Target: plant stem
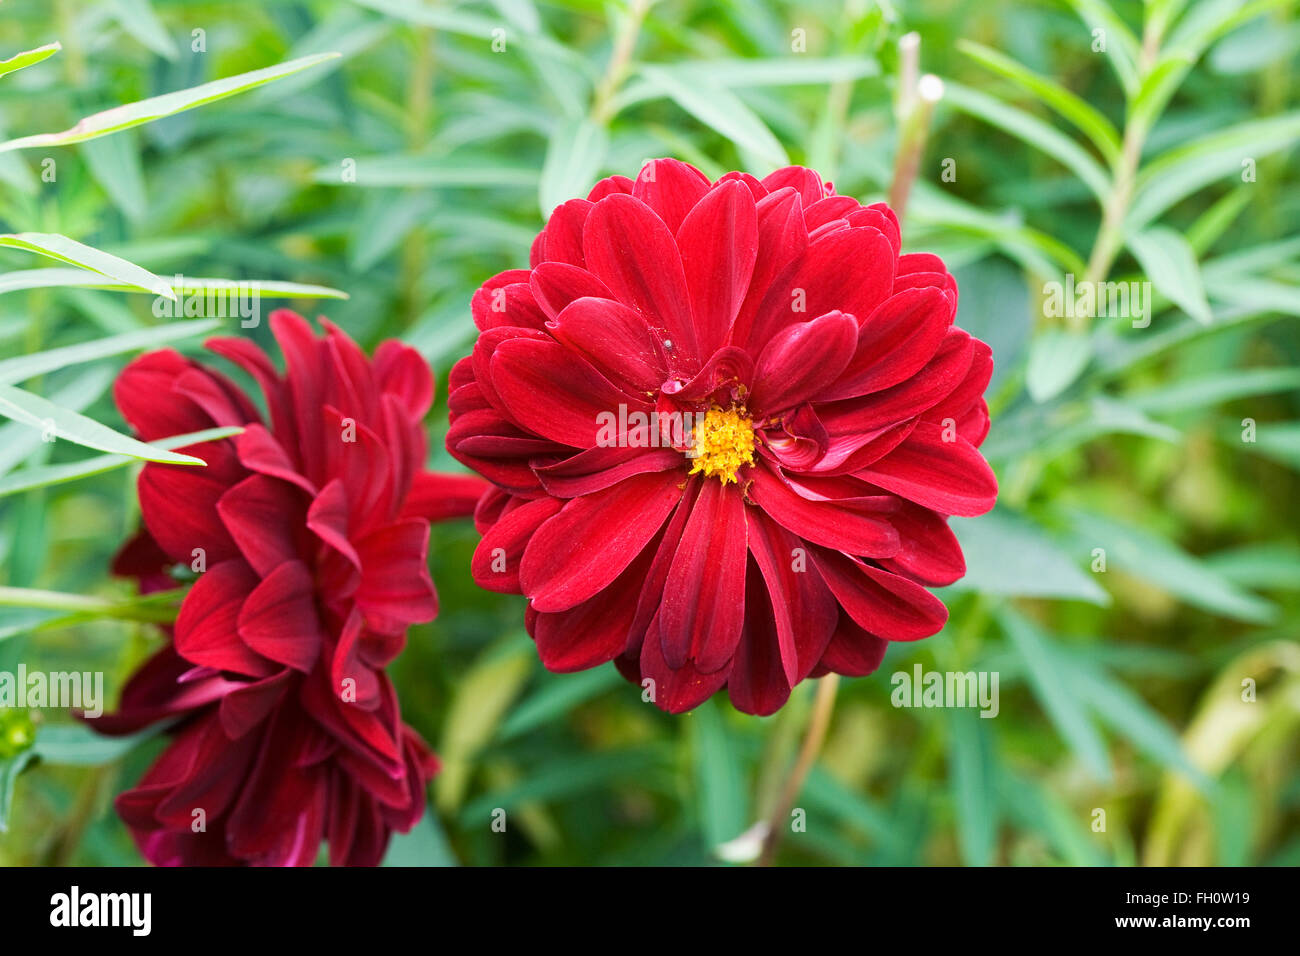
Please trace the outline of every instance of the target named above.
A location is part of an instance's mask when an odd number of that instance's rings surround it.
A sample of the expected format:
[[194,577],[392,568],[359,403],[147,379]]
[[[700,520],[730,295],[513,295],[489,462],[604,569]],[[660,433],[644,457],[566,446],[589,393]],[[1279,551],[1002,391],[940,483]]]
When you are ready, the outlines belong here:
[[171,604],[173,600],[178,601],[184,592],[180,590],[151,594],[141,599],[122,601],[91,596],[28,588],[0,587],[0,606],[66,611],[85,617],[102,617],[170,624],[175,618],[176,610]]
[[792,771],[787,779],[772,813],[758,864],[762,866],[770,866],[785,831],[789,814],[822,747],[828,730],[834,706],[839,679],[837,674],[831,673],[820,679],[806,734]]
[[607,124],[612,117],[612,101],[624,81],[640,30],[653,0],[633,0],[629,4],[627,16],[623,23],[616,40],[607,69],[596,89],[590,114],[592,119],[600,125]]
[[[1085,279],[1094,285],[1106,279],[1124,244],[1124,224],[1134,192],[1142,152],[1150,125],[1135,123],[1130,114],[1125,126],[1121,152],[1114,174],[1113,184],[1104,206],[1101,224],[1088,263]],[[1144,33],[1138,68],[1139,78],[1145,78],[1157,59],[1163,27],[1149,20]],[[1077,315],[1069,320],[1075,331],[1085,330],[1091,316]]]

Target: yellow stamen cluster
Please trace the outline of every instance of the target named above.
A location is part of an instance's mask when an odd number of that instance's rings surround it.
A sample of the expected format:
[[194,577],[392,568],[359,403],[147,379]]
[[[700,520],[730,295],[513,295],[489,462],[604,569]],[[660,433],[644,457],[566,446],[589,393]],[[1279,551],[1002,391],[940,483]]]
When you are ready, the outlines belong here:
[[723,484],[737,481],[737,472],[743,464],[752,464],[755,442],[752,423],[742,409],[712,407],[700,418],[694,428],[693,465],[689,474],[703,473],[707,477],[719,477]]

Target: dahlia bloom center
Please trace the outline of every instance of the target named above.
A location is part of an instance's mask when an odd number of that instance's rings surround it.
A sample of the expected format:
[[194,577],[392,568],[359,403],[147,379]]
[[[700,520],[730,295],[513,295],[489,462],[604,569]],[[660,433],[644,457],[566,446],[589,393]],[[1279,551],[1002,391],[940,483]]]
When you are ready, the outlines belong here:
[[708,409],[694,427],[692,449],[694,461],[690,474],[701,473],[707,477],[718,477],[724,485],[736,481],[739,468],[743,465],[752,464],[755,443],[753,423],[743,407],[722,408],[715,406]]

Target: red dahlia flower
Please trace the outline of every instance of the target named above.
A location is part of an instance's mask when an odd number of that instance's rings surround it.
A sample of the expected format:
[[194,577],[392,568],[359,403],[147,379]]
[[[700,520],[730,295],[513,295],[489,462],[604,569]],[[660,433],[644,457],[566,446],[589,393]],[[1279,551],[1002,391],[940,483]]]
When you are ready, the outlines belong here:
[[947,609],[925,587],[951,584],[966,570],[946,516],[982,514],[995,504],[996,479],[977,449],[990,423],[982,395],[993,368],[990,349],[954,325],[957,285],[936,255],[901,254],[897,219],[884,203],[863,207],[802,167],[784,168],[761,181],[736,171],[713,183],[688,164],[660,159],[646,166],[636,182],[616,176],[557,208],[533,245],[530,268],[495,275],[473,297],[478,344],[451,372],[449,451],[497,486],[480,503],[475,518],[483,537],[472,566],[480,586],[530,598],[526,624],[548,669],[573,672],[613,660],[631,681],[651,680],[655,702],[670,713],[688,710],[725,685],[736,708],[761,715],[778,710],[798,681],[830,672],[863,676],[878,667],[888,641],[922,639],[943,627]]
[[120,795],[115,803],[145,857],[155,864],[310,865],[327,838],[331,864],[379,863],[392,830],[406,831],[420,818],[436,760],[415,731],[402,723],[396,696],[383,668],[403,649],[407,626],[434,618],[438,603],[426,560],[430,521],[468,513],[485,486],[478,478],[442,476],[423,471],[427,444],[420,424],[433,399],[433,378],[417,352],[392,340],[381,345],[372,362],[343,331],[326,322],[324,338],[316,338],[304,318],[282,310],[269,320],[289,366],[281,376],[263,351],[243,338],[212,339],[206,346],[246,371],[263,389],[270,425],[232,380],[171,350],[148,353],[129,364],[115,384],[115,401],[144,441],[220,426],[245,426],[241,436],[186,449],[208,463],[206,469],[147,464],[138,483],[144,531],[119,554],[114,571],[139,578],[143,591],[171,586],[167,569],[178,564],[201,572],[181,606],[172,643],[142,666],[123,691],[120,713],[93,722],[106,733],[124,733],[159,720],[181,718],[168,748],[134,789]]

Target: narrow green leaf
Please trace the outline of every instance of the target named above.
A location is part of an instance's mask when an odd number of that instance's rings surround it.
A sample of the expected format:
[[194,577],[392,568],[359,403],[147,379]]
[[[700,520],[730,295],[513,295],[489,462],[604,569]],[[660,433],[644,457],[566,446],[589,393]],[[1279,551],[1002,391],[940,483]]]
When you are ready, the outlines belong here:
[[954,800],[959,846],[963,862],[969,866],[986,866],[993,862],[1000,812],[997,796],[997,770],[992,737],[986,721],[968,708],[952,708],[943,712],[948,729],[947,735],[949,778]]
[[182,90],[115,107],[84,118],[71,128],[60,132],[29,136],[0,143],[0,153],[20,149],[69,145],[150,122],[241,93],[337,57],[338,53],[326,53],[301,58],[277,65],[232,76]]
[[108,337],[22,356],[0,360],[0,384],[13,384],[66,367],[100,359],[139,349],[148,349],[164,343],[205,334],[219,327],[221,322],[214,320],[190,320],[128,332]]
[[1075,382],[1092,357],[1092,346],[1090,338],[1084,334],[1058,330],[1048,330],[1036,336],[1030,343],[1026,372],[1026,388],[1031,398],[1036,402],[1042,403],[1059,395]]
[[1233,585],[1202,562],[1156,535],[1097,513],[1078,510],[1069,513],[1081,546],[1087,549],[1104,547],[1108,565],[1148,582],[1194,606],[1233,618],[1258,623],[1267,623],[1275,619],[1277,610],[1273,604]]
[[739,835],[745,828],[748,818],[748,806],[741,765],[717,702],[711,699],[694,710],[691,721],[697,796],[702,829],[707,846],[712,849]]
[[122,135],[95,139],[79,144],[78,148],[95,179],[108,194],[113,203],[131,220],[138,223],[146,214],[147,202],[138,146],[134,134],[128,131]]
[[1195,254],[1188,242],[1181,234],[1164,227],[1153,227],[1128,237],[1128,246],[1157,290],[1202,324],[1210,324],[1212,317]]
[[[21,470],[0,476],[0,497],[35,488],[59,484],[106,472],[131,463],[139,459],[123,455],[109,454],[89,458],[74,462],[40,466]],[[238,427],[223,427],[203,430],[185,435],[158,440],[147,444],[160,449],[167,450],[223,439],[242,433],[243,429]]]
[[158,17],[148,0],[110,0],[110,5],[117,20],[129,34],[149,49],[170,60],[178,60],[179,52],[175,43]]
[[586,118],[558,122],[550,138],[539,184],[539,205],[544,218],[548,218],[555,207],[571,198],[585,196],[593,185],[604,162],[608,146],[608,134],[605,127]]
[[1051,79],[1036,73],[1012,59],[993,49],[969,40],[958,40],[957,48],[986,67],[1015,83],[1055,110],[1088,137],[1112,166],[1118,162],[1120,151],[1120,139],[1114,125],[1089,103]]
[[[216,293],[233,292],[240,293],[254,291],[261,297],[283,299],[350,299],[349,293],[336,289],[318,285],[258,279],[236,280],[217,278],[181,276],[179,283],[174,277],[161,280],[176,296],[212,292]],[[50,268],[31,270],[21,270],[0,275],[0,294],[37,288],[85,288],[112,291],[157,293],[122,282],[117,282],[80,270]]]
[[60,42],[54,42],[27,51],[21,52],[5,60],[0,60],[0,77],[43,61],[62,49]]
[[1027,519],[1000,506],[978,519],[952,518],[950,523],[961,544],[966,558],[967,573],[954,587],[991,595],[1041,597],[1082,600],[1099,605],[1107,605],[1111,599],[1090,574],[1080,570],[1077,560],[1055,543],[1044,530]]
[[152,273],[122,259],[58,234],[29,232],[25,233],[0,235],[0,245],[37,253],[109,277],[136,289],[174,300],[176,295],[165,281]]
[[615,668],[605,667],[560,677],[548,674],[542,678],[542,686],[519,704],[501,726],[497,736],[498,740],[508,740],[540,727],[567,714],[576,707],[623,683],[623,679]]
[[35,754],[51,764],[73,766],[102,766],[118,760],[140,743],[157,733],[159,728],[125,736],[108,737],[99,734],[84,724],[69,724],[65,725],[48,725],[41,728],[32,749]]
[[37,755],[33,750],[27,749],[13,756],[0,758],[0,833],[8,832],[8,822],[12,807],[13,795],[17,778]]
[[1006,605],[999,612],[999,620],[1025,664],[1035,697],[1055,727],[1092,775],[1103,782],[1112,780],[1112,768],[1106,745],[1084,710],[1070,685],[1069,677],[1059,665],[1053,643],[1032,622]]
[[1235,369],[1182,381],[1126,396],[1126,401],[1148,413],[1177,412],[1212,406],[1250,396],[1300,389],[1300,368],[1271,368]]
[[689,83],[671,70],[653,66],[643,66],[640,71],[644,79],[688,113],[732,142],[739,148],[749,150],[773,168],[789,164],[789,159],[783,147],[761,119],[729,89],[699,78]]
[[945,79],[944,102],[985,121],[1055,159],[1078,176],[1100,201],[1104,201],[1110,190],[1109,178],[1099,163],[1073,140],[1046,122],[1033,115],[976,90]]
[[435,813],[430,809],[420,821],[406,834],[394,833],[381,865],[385,867],[454,867],[458,864],[444,831]]
[[1084,653],[1062,652],[1062,659],[1069,682],[1075,694],[1086,702],[1101,720],[1143,752],[1167,767],[1181,772],[1203,789],[1209,788],[1209,780],[1192,763],[1184,751],[1181,740],[1160,715],[1137,694],[1093,664]]
[[1125,224],[1126,231],[1130,234],[1140,231],[1178,201],[1210,183],[1233,175],[1240,182],[1249,164],[1290,146],[1300,138],[1300,112],[1293,112],[1261,120],[1252,120],[1210,133],[1192,142],[1168,151],[1145,165],[1139,176],[1134,200]]
[[313,175],[314,182],[325,184],[343,184],[376,188],[399,186],[433,188],[453,188],[468,187],[491,188],[513,187],[536,189],[540,176],[534,167],[506,164],[490,157],[477,158],[459,155],[453,158],[413,155],[360,157],[318,168]]
[[206,462],[198,458],[166,451],[125,436],[91,419],[10,385],[0,385],[0,415],[28,424],[80,445],[111,453],[152,461],[174,464],[205,466]]

